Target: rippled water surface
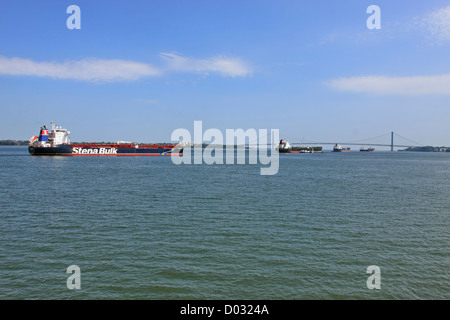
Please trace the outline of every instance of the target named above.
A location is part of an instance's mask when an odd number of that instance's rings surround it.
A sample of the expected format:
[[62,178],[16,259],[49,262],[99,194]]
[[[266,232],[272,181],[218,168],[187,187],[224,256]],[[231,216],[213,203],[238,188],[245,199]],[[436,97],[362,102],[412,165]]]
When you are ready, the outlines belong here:
[[[364,152],[280,155],[280,170],[275,176],[261,176],[259,165],[174,165],[169,157],[30,157],[24,147],[0,147],[0,299],[450,299],[450,277],[449,272],[450,154],[438,153]],[[81,269],[81,290],[68,290],[66,268],[75,264]],[[367,266],[378,265],[381,271],[381,289],[367,288]]]

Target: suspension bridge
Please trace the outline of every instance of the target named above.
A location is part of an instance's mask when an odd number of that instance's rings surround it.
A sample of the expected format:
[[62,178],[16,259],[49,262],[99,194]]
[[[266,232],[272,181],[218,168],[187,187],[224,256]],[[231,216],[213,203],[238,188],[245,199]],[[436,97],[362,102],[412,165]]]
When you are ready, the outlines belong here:
[[[390,147],[391,151],[394,151],[394,148],[403,148],[425,146],[417,142],[411,140],[393,132],[384,134],[374,137],[364,139],[356,141],[348,142],[335,141],[333,142],[290,142],[291,145],[333,145],[337,143],[341,145],[348,145],[369,146],[377,146]],[[372,140],[383,138],[381,137],[385,138],[390,135],[390,143],[373,143],[369,141]],[[394,138],[400,138],[408,142],[413,144],[394,144]]]

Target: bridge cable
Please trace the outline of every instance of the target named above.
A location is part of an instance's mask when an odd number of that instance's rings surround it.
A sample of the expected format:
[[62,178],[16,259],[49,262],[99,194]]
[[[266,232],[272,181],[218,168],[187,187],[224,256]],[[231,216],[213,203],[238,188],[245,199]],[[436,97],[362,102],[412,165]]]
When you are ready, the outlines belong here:
[[375,139],[386,136],[390,135],[390,133],[385,133],[387,134],[383,134],[375,137],[367,138],[355,141],[352,142],[356,143],[368,140]]
[[408,141],[420,146],[423,146],[423,144],[413,141],[398,134],[394,132],[395,135]]

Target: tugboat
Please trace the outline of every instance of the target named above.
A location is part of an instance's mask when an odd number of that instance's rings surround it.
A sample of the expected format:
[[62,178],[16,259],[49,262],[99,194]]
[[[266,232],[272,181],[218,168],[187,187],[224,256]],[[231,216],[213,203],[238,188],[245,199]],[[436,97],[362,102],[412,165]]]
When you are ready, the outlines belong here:
[[336,143],[334,147],[333,148],[333,152],[348,152],[350,151],[350,147],[343,147],[340,145]]
[[295,147],[291,145],[288,141],[280,140],[280,142],[277,149],[278,149],[279,153],[311,153],[322,152],[322,147],[320,146],[315,146],[311,147],[307,146],[301,146]]
[[111,155],[121,156],[144,155],[151,156],[181,155],[184,147],[180,144],[175,145],[171,144],[139,144],[127,142],[107,143],[70,143],[69,135],[70,131],[57,126],[51,121],[52,129],[49,131],[45,125],[40,129],[39,136],[35,136],[30,139],[28,148],[31,155],[48,155],[71,156],[86,156],[90,155],[105,156],[113,156]]

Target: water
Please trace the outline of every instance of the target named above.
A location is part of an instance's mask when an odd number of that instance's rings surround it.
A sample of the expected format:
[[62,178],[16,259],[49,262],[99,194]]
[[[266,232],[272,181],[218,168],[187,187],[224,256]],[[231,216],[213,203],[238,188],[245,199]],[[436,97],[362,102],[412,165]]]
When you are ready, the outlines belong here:
[[[257,165],[174,165],[169,157],[31,157],[23,147],[1,147],[0,152],[0,299],[357,299],[450,299],[449,253],[450,153],[404,153],[400,152],[296,154],[280,154],[280,172],[273,176],[261,176]],[[66,268],[75,264],[81,269],[81,290],[68,290]],[[367,286],[367,266],[380,266],[381,288],[369,290]]]

